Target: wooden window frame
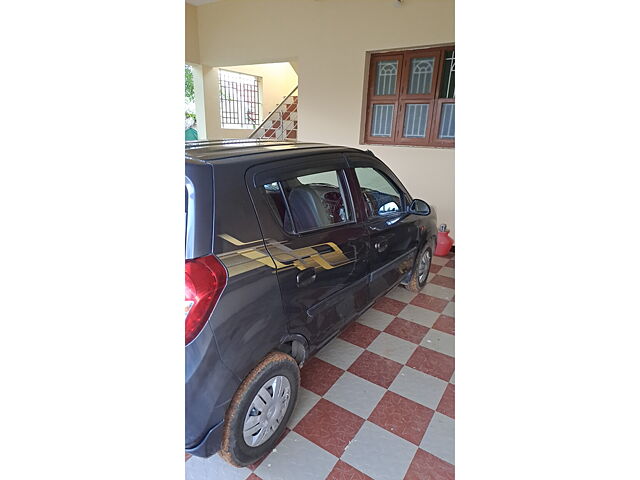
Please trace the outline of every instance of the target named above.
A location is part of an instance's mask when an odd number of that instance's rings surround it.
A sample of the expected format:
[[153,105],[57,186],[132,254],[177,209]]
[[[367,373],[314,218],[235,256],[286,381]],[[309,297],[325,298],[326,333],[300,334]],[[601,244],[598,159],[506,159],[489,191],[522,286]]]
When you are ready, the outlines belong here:
[[[365,144],[379,145],[422,146],[453,148],[455,144],[455,139],[442,139],[438,137],[442,104],[447,103],[455,103],[455,98],[438,98],[443,77],[443,68],[445,57],[445,51],[455,49],[455,44],[437,47],[387,52],[373,53],[370,58],[369,65],[369,75],[367,83],[367,97],[363,139]],[[426,94],[408,94],[411,61],[414,57],[435,56],[434,67],[430,91]],[[403,137],[406,104],[428,104],[426,137]],[[396,90],[394,95],[375,95],[375,86],[378,62],[387,60],[398,60],[398,71],[396,79]],[[383,137],[370,135],[373,117],[373,107],[380,104],[394,105],[390,137]]]

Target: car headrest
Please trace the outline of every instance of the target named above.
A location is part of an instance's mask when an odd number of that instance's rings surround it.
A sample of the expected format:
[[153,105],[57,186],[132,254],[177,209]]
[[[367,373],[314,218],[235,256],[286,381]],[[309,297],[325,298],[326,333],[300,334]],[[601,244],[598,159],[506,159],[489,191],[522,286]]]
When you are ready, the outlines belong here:
[[320,196],[311,186],[302,185],[292,189],[289,194],[288,200],[292,215],[294,218],[297,229],[301,231],[314,229],[323,226],[328,225],[332,223],[329,213]]

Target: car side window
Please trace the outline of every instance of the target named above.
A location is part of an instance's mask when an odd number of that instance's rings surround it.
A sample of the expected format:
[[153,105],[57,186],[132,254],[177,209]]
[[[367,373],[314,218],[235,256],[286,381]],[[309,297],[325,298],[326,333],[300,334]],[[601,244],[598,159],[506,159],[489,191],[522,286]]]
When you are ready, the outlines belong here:
[[290,233],[302,233],[348,222],[353,218],[344,189],[341,172],[334,170],[305,175],[301,175],[282,179],[278,181],[263,185],[264,190],[272,209],[281,222],[285,230]]
[[384,175],[376,169],[368,167],[362,167],[354,169],[362,191],[367,215],[368,217],[395,214],[404,210],[401,193],[393,183]]

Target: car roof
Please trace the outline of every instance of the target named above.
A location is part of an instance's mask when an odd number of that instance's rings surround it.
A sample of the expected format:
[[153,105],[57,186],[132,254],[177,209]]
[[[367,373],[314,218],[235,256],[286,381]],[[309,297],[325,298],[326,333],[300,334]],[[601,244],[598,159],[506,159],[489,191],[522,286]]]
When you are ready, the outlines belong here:
[[282,157],[285,153],[285,157],[296,156],[302,149],[307,153],[329,153],[337,151],[342,152],[350,151],[359,153],[372,154],[369,152],[349,147],[328,145],[319,143],[300,142],[254,139],[232,139],[228,140],[210,140],[185,142],[185,156],[187,160],[216,163],[226,159],[233,159],[234,163],[243,161],[250,162],[256,162],[256,156],[260,157],[264,156],[264,161]]

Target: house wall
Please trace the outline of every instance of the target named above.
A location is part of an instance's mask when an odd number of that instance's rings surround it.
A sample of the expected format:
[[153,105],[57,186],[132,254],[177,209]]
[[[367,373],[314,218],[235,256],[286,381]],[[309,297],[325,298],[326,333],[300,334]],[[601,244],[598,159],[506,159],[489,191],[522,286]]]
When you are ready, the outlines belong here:
[[202,65],[214,66],[290,61],[295,64],[299,79],[299,140],[324,142],[370,149],[390,166],[414,196],[426,200],[436,208],[439,222],[448,224],[454,233],[454,150],[426,147],[364,146],[360,143],[367,55],[370,51],[438,45],[454,42],[454,0],[405,0],[399,8],[392,0],[250,0],[222,0],[215,3],[199,6],[197,18],[200,58]]
[[198,38],[197,13],[197,8],[189,4],[185,4],[185,62],[187,63],[200,64],[200,56]]
[[[225,66],[224,69],[232,71],[262,77],[263,120],[282,101],[284,96],[288,95],[298,83],[298,77],[295,71],[288,62],[266,64]],[[210,108],[207,112],[207,138],[213,139],[220,138],[247,138],[253,130],[245,129],[235,129],[221,128],[219,98],[218,68],[208,68],[205,80],[205,90],[208,97],[215,97],[215,101],[210,101]]]

